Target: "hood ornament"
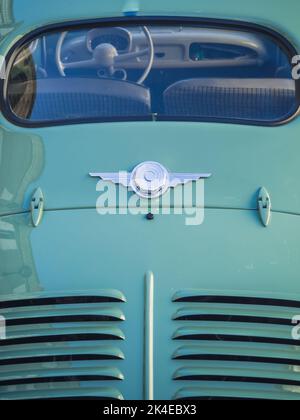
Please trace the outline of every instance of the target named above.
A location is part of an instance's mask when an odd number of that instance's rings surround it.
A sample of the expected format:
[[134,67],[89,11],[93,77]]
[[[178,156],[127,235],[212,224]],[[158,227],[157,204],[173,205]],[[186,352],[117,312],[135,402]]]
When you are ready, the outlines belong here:
[[135,167],[131,173],[124,172],[108,173],[90,173],[90,177],[97,177],[105,181],[109,181],[118,184],[131,188],[137,195],[143,198],[158,198],[169,190],[169,188],[174,188],[179,185],[183,185],[189,182],[211,177],[211,174],[207,173],[170,173],[164,166],[157,162],[148,161],[150,162],[144,162]]

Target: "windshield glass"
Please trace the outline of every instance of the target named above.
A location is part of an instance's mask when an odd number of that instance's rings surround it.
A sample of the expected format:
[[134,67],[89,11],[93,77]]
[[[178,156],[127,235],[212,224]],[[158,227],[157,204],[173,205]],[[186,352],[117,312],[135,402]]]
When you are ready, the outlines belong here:
[[295,83],[292,77],[291,58],[283,47],[270,36],[262,33],[187,24],[178,26],[173,25],[125,26],[103,26],[99,25],[79,30],[46,33],[22,47],[12,64],[7,85],[7,101],[15,117],[31,123],[69,123],[78,121],[140,119],[181,119],[259,122],[274,122],[284,120],[295,112],[298,106]]

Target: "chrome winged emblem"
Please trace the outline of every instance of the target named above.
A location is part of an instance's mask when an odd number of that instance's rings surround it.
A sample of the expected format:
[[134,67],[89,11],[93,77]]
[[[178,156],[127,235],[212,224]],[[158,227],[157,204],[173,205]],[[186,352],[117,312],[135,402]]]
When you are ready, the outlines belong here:
[[159,197],[169,190],[169,188],[175,188],[176,186],[186,184],[192,181],[196,181],[200,179],[205,179],[211,177],[211,173],[171,173],[162,165],[157,162],[148,161],[150,162],[144,162],[135,167],[131,173],[124,172],[108,173],[90,173],[89,176],[99,178],[105,181],[109,181],[115,184],[119,184],[132,189],[136,194],[143,198],[155,198]]

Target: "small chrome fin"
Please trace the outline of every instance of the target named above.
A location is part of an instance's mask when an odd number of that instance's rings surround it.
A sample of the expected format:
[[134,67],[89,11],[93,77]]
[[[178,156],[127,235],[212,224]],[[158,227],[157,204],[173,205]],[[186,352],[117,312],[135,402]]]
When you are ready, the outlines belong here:
[[258,209],[261,221],[264,226],[267,227],[269,226],[271,219],[271,215],[272,207],[271,198],[269,193],[265,187],[262,187],[259,192],[258,197]]
[[42,220],[44,211],[44,205],[45,205],[43,192],[42,192],[41,188],[37,188],[39,189],[36,189],[32,197],[31,201],[31,205],[30,209],[31,213],[31,220],[34,227],[38,227],[40,224]]

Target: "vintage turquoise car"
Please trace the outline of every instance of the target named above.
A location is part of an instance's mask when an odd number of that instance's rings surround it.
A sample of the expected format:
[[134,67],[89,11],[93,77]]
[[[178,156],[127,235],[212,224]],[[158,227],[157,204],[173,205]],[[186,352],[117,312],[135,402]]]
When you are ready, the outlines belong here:
[[33,399],[184,400],[203,399],[300,399],[300,186],[300,68],[300,34],[299,3],[295,0],[236,1],[166,0],[43,0],[0,0],[0,56],[1,60],[0,115],[0,340],[0,400]]

